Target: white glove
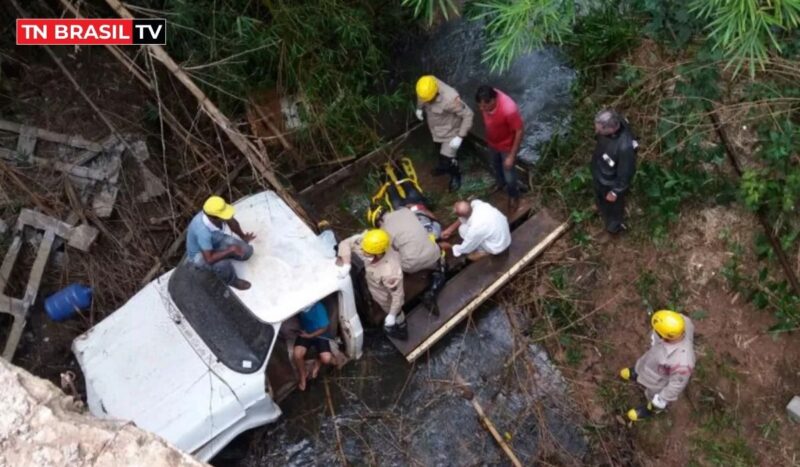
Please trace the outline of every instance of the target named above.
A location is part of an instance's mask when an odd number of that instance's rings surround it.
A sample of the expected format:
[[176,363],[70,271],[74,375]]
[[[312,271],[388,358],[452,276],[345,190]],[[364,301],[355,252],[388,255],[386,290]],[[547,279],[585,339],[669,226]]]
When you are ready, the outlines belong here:
[[343,279],[347,277],[348,277],[349,274],[351,269],[351,265],[349,264],[344,264],[338,267],[337,276],[339,279]]
[[661,398],[659,394],[656,394],[651,401],[654,407],[660,410],[661,410],[665,409],[667,405],[667,401]]
[[422,109],[418,108],[417,110],[416,108],[415,114],[417,118],[419,121],[423,121],[424,117],[424,114]]
[[463,138],[459,137],[460,136],[456,136],[449,141],[449,145],[452,149],[457,150],[463,142]]
[[396,323],[396,319],[395,315],[389,314],[387,314],[387,315],[384,322],[384,326],[386,327],[390,327],[395,325]]

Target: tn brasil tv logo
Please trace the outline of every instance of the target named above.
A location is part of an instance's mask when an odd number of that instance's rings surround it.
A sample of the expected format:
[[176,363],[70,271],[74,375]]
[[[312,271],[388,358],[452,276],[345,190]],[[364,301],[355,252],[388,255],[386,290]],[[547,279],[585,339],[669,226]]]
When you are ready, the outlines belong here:
[[63,19],[21,18],[16,20],[16,45],[166,45],[166,19]]

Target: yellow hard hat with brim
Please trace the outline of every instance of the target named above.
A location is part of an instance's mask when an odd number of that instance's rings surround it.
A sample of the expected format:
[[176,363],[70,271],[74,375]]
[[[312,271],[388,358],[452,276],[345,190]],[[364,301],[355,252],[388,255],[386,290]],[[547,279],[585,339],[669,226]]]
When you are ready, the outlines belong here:
[[420,77],[416,84],[416,92],[420,101],[425,102],[429,102],[434,99],[438,92],[438,84],[436,78],[430,74]]
[[365,233],[361,243],[361,246],[364,252],[370,255],[380,255],[385,253],[391,242],[390,236],[384,230],[378,229],[372,229]]
[[685,321],[683,317],[680,313],[670,310],[659,310],[654,313],[651,318],[651,324],[656,333],[664,339],[671,340],[679,338],[683,335],[685,328]]
[[229,220],[235,215],[235,208],[226,202],[222,197],[216,196],[210,196],[203,205],[203,210],[205,214],[219,218],[223,220]]

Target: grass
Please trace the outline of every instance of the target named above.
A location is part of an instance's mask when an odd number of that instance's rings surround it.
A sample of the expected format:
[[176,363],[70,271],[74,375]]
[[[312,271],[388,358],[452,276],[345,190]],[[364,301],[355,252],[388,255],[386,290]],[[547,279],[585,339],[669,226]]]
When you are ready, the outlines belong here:
[[741,422],[737,415],[728,411],[716,412],[704,416],[699,429],[690,438],[691,442],[690,449],[692,454],[689,466],[731,466],[740,467],[757,465],[755,454],[741,434],[742,429]]

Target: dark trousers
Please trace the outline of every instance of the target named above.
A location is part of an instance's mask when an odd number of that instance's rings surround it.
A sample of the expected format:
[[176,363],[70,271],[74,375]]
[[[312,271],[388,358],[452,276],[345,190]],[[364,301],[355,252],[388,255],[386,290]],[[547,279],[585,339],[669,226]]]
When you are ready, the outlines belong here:
[[517,180],[516,169],[512,165],[511,169],[507,170],[503,167],[503,161],[508,154],[499,151],[491,150],[491,161],[494,169],[496,182],[498,187],[505,187],[506,190],[509,197],[515,199],[519,198],[520,194]]
[[456,157],[452,158],[444,156],[440,154],[438,156],[437,166],[434,169],[434,174],[439,175],[448,174],[452,177],[457,177],[461,174],[457,158]]
[[618,194],[615,202],[608,202],[605,198],[611,188],[596,184],[594,185],[595,194],[595,198],[599,212],[604,221],[606,230],[611,233],[616,233],[623,229],[626,193]]

